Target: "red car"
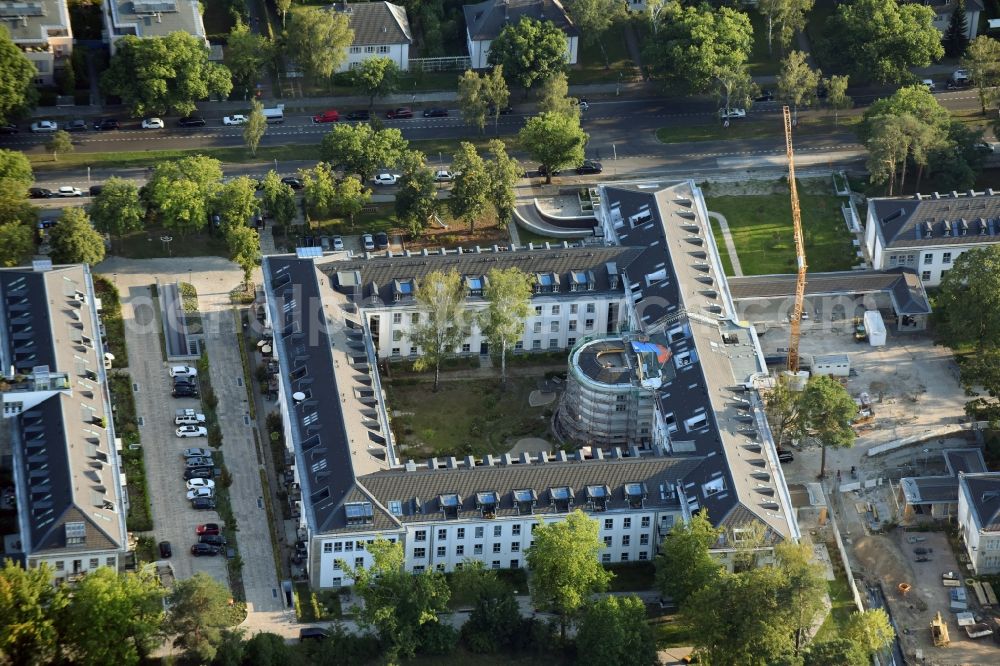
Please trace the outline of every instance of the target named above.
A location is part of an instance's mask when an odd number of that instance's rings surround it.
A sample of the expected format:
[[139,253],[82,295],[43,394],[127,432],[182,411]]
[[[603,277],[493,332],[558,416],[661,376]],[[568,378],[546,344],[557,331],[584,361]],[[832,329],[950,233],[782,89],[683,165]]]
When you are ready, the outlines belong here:
[[315,123],[323,123],[336,122],[340,119],[338,110],[331,109],[314,116],[312,121]]
[[196,534],[200,536],[216,535],[220,535],[220,526],[215,523],[207,523],[196,526]]
[[411,109],[406,107],[398,108],[397,109],[388,111],[386,115],[387,119],[396,119],[411,118],[413,117],[413,113]]

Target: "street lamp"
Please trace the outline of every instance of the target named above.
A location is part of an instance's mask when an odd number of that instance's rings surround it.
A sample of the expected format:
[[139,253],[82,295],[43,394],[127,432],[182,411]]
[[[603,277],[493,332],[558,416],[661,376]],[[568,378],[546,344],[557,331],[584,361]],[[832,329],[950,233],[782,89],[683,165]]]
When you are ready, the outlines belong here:
[[160,239],[168,253],[168,257],[171,256],[169,243],[170,244],[173,240],[172,236],[161,236]]

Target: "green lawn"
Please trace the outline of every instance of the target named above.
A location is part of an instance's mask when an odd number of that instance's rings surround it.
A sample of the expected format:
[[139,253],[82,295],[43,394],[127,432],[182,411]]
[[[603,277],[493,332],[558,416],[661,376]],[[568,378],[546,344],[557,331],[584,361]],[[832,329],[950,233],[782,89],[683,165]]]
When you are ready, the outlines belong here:
[[677,614],[650,619],[650,624],[653,629],[657,647],[661,649],[673,647],[690,647],[693,643],[693,628]]
[[[145,259],[171,256],[176,257],[218,256],[229,257],[229,252],[225,242],[219,235],[213,236],[203,232],[189,234],[183,237],[171,231],[166,230],[161,227],[153,226],[126,236],[120,240],[115,240],[113,255],[136,259]],[[160,240],[163,236],[174,238],[168,245]]]
[[364,233],[390,232],[397,224],[394,214],[394,206],[390,204],[371,204],[372,210],[361,213],[354,218],[353,222],[343,218],[336,218],[325,220],[311,220],[310,225],[310,233],[332,235],[350,235]]
[[[709,211],[718,212],[727,219],[744,274],[751,275],[795,272],[795,254],[789,195],[783,193],[769,195],[708,197],[706,203]],[[852,243],[852,235],[848,232],[840,209],[841,199],[832,195],[799,195],[809,272],[849,270],[857,261]],[[731,274],[732,269],[718,225],[713,223],[713,230],[727,273]]]
[[443,381],[437,394],[432,391],[432,377],[428,374],[427,379],[407,378],[385,382],[390,402],[397,414],[393,420],[394,432],[407,457],[454,456],[500,454],[507,452],[518,438],[545,436],[549,421],[543,414],[553,406],[534,408],[528,406],[528,395],[536,388],[538,377],[510,377],[506,391],[502,389],[498,379]]
[[[776,147],[784,147],[784,125],[780,115],[753,118],[751,110],[751,117],[747,119],[737,119],[730,122],[730,127],[726,128],[716,118],[704,124],[664,127],[656,131],[657,139],[663,143],[674,143],[738,139],[754,139],[772,137],[776,139]],[[851,116],[841,112],[836,124],[832,113],[824,111],[820,114],[800,115],[792,136],[816,134],[827,134],[831,131],[852,131],[861,120],[860,114]]]
[[609,586],[609,592],[622,592],[645,591],[649,590],[654,586],[655,576],[655,568],[652,561],[641,562],[611,565],[604,567],[615,575]]
[[773,37],[772,50],[768,49],[767,34],[767,18],[754,8],[750,7],[747,12],[750,19],[754,35],[754,42],[748,64],[751,76],[772,75],[777,74],[780,69],[780,63],[783,53],[778,43],[776,33]]
[[[638,71],[628,52],[624,32],[627,19],[620,19],[609,28],[603,38],[604,53],[597,42],[585,44],[581,39],[579,46],[577,64],[569,68],[568,80],[571,85],[602,83],[614,83],[620,80],[627,82],[638,76]],[[608,58],[605,62],[605,52]]]
[[832,605],[832,609],[817,633],[814,642],[822,642],[840,637],[847,625],[851,614],[857,611],[849,585],[843,577],[843,572],[838,570],[837,577],[834,581],[828,581],[828,589]]

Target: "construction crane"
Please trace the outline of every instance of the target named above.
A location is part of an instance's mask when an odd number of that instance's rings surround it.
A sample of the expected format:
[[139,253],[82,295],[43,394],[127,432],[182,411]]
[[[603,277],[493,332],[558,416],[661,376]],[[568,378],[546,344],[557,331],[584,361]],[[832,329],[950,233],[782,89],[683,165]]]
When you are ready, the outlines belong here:
[[792,122],[789,107],[784,105],[783,114],[787,155],[792,217],[793,221],[797,268],[797,275],[794,306],[791,317],[791,329],[787,357],[787,370],[791,373],[797,373],[799,369],[799,345],[802,313],[803,309],[807,267],[799,201],[796,184],[792,138]]

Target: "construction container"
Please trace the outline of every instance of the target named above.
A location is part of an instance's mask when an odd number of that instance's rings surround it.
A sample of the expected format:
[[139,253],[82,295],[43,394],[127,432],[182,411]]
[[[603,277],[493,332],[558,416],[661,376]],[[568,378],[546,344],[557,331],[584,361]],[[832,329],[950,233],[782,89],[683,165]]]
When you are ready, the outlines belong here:
[[843,377],[848,377],[850,373],[850,361],[847,354],[834,354],[830,355],[818,355],[813,357],[811,367],[812,374],[817,375],[829,375]]
[[876,310],[870,310],[865,312],[864,317],[864,325],[868,336],[869,344],[874,347],[884,346],[886,342],[886,328],[880,312]]

